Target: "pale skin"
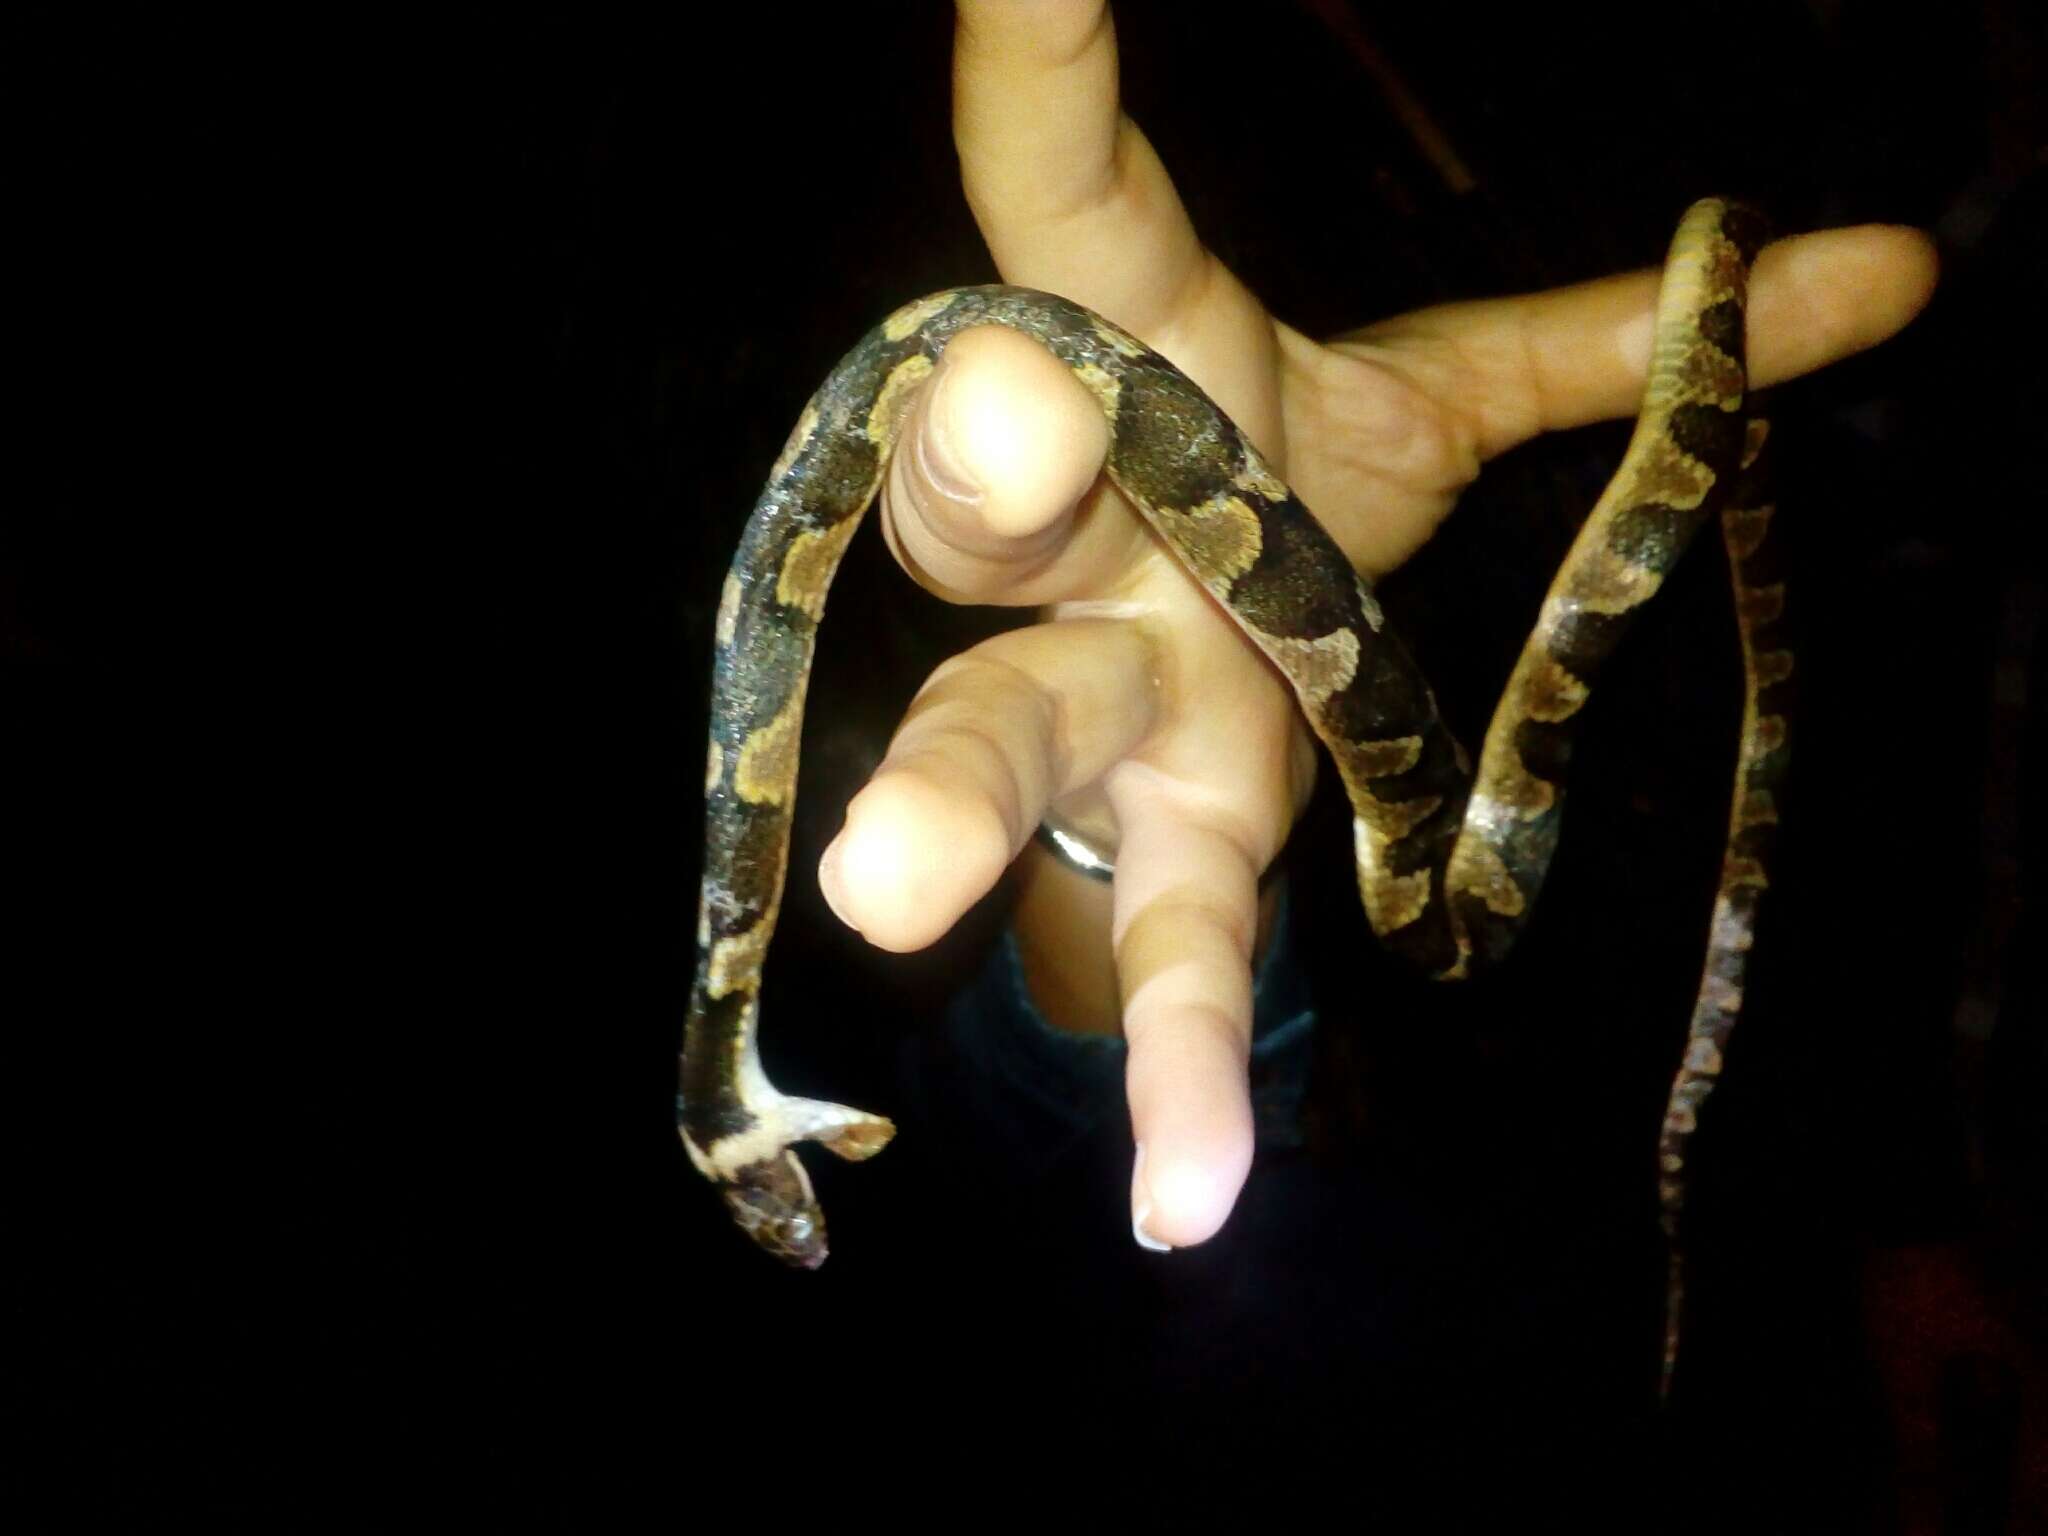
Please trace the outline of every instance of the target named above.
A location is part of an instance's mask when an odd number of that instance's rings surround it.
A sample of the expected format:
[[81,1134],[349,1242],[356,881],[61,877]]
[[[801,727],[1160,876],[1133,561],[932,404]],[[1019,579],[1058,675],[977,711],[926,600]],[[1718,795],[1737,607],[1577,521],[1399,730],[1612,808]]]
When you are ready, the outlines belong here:
[[[1250,1168],[1253,1134],[1246,1075],[1262,873],[1281,848],[1314,783],[1316,752],[1287,685],[1100,476],[1109,433],[1097,404],[1061,363],[1016,333],[986,327],[957,336],[910,411],[880,502],[881,526],[900,564],[926,588],[951,601],[1044,607],[1042,622],[988,641],[938,668],[821,862],[820,885],[839,916],[880,948],[907,952],[934,942],[1018,860],[1016,926],[1035,1000],[1059,1027],[1124,1035],[1134,1137],[1133,1224],[1150,1246],[1204,1242],[1227,1218]],[[1100,0],[959,0],[954,61],[954,128],[967,198],[1004,280],[1065,294],[1113,319],[1176,362],[1242,426],[1368,577],[1392,571],[1424,543],[1488,460],[1537,434],[1635,414],[1647,364],[1655,273],[1637,272],[1538,295],[1434,307],[1318,343],[1280,323],[1202,244],[1150,144],[1119,108],[1114,30]],[[1937,277],[1932,243],[1913,229],[1864,225],[1774,243],[1756,261],[1749,314],[1750,377],[1761,388],[1883,342],[1925,305]],[[1029,839],[1049,809],[1116,857],[1113,887],[1073,874]]]

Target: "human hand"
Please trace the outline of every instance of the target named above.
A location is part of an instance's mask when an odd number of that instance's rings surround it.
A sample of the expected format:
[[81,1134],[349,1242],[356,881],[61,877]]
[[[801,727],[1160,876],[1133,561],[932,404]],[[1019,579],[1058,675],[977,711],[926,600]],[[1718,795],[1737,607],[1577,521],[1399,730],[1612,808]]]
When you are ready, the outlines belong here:
[[[881,948],[914,950],[938,938],[1025,851],[1017,921],[1035,997],[1056,1023],[1125,1033],[1132,1123],[1141,1154],[1133,1185],[1134,1220],[1151,1240],[1176,1247],[1206,1240],[1224,1221],[1249,1169],[1253,1133],[1246,1081],[1259,875],[1279,850],[1314,781],[1315,750],[1286,684],[1100,476],[1108,432],[1095,401],[1052,356],[1015,333],[988,328],[961,333],[908,413],[882,497],[884,535],[907,572],[951,601],[1047,606],[1046,621],[981,644],[935,671],[821,863],[820,882],[836,912]],[[1534,296],[1434,307],[1318,345],[1280,323],[1201,244],[1160,161],[1118,106],[1115,37],[1101,0],[959,0],[954,123],[968,199],[1005,279],[1067,295],[1113,319],[1177,363],[1238,422],[1365,574],[1377,578],[1418,549],[1487,460],[1539,433],[1634,414],[1647,368],[1656,273],[1637,273]],[[1923,306],[1935,280],[1932,245],[1915,231],[1876,227],[1813,234],[1769,247],[1756,262],[1750,304],[1750,377],[1759,388],[1883,341]],[[1108,890],[1049,862],[1028,840],[1052,806],[1118,859]]]

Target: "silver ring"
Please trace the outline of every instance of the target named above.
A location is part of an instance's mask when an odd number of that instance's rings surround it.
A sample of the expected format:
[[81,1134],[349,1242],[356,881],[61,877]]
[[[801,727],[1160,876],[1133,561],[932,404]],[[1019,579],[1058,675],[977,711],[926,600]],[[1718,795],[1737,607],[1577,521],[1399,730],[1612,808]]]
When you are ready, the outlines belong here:
[[1036,839],[1066,866],[1089,878],[1104,882],[1112,881],[1115,868],[1115,858],[1106,856],[1085,840],[1067,828],[1048,817],[1040,823],[1036,833]]

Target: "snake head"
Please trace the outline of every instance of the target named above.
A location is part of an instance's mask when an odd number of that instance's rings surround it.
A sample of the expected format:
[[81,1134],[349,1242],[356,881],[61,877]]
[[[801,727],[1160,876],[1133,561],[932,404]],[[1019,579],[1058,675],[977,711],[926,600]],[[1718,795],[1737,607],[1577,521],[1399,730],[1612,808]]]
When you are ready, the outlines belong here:
[[721,1183],[721,1191],[734,1220],[761,1248],[792,1265],[815,1270],[828,1255],[824,1217],[805,1170],[793,1152],[785,1150],[778,1155],[740,1167]]

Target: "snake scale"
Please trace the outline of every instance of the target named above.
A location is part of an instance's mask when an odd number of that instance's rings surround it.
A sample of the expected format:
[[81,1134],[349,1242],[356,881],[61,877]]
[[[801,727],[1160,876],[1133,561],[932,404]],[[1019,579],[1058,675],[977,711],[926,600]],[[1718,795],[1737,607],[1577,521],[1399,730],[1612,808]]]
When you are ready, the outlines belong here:
[[1432,691],[1342,552],[1235,424],[1172,364],[1113,324],[1064,299],[1000,284],[941,292],[900,308],[849,352],[806,406],[750,517],[718,604],[696,971],[681,1060],[678,1118],[686,1151],[754,1241],[784,1260],[811,1268],[826,1257],[825,1224],[793,1143],[813,1139],[848,1160],[873,1156],[894,1134],[889,1120],[843,1106],[781,1095],[764,1077],[757,1050],[757,996],[785,880],[806,688],[829,583],[882,478],[905,402],[953,336],[971,326],[1003,325],[1041,341],[1093,393],[1112,429],[1106,472],[1163,542],[1285,677],[1336,766],[1353,809],[1357,879],[1366,918],[1380,939],[1434,977],[1465,978],[1503,958],[1530,912],[1556,845],[1573,728],[1601,664],[1709,516],[1721,514],[1747,675],[1735,791],[1703,978],[1659,1139],[1660,1192],[1670,1265],[1662,1384],[1671,1382],[1681,1298],[1678,1238],[1687,1142],[1718,1075],[1739,1007],[1785,754],[1783,698],[1793,659],[1777,639],[1784,594],[1761,554],[1771,516],[1758,463],[1767,426],[1747,408],[1744,354],[1747,274],[1765,235],[1761,217],[1737,203],[1708,199],[1686,211],[1662,272],[1645,398],[1627,452],[1558,572],[1487,730],[1476,768],[1440,720]]

